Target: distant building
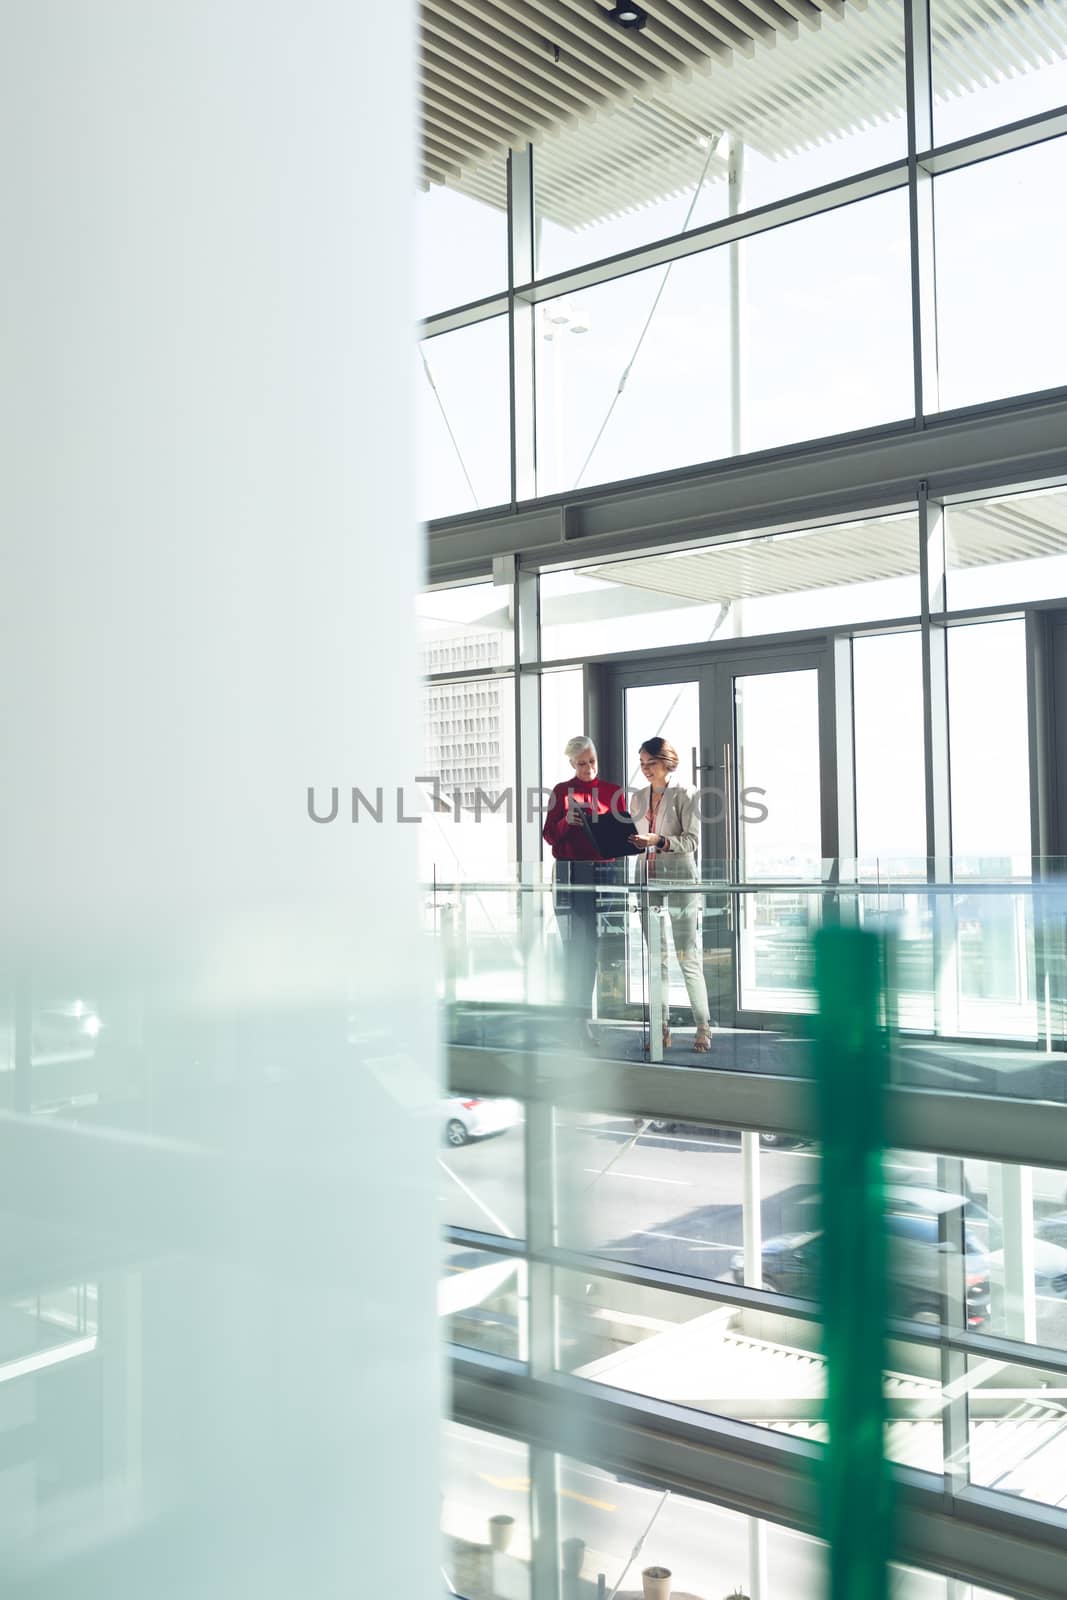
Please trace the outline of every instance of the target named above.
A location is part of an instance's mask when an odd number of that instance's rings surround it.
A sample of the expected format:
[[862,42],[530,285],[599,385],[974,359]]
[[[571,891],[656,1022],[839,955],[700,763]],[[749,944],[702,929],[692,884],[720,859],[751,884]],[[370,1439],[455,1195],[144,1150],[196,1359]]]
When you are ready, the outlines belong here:
[[[425,692],[425,773],[437,775],[443,798],[450,800],[458,792],[463,809],[473,808],[476,788],[494,796],[507,782],[501,757],[502,697],[511,688],[509,679],[466,680],[427,684]],[[422,641],[422,671],[427,675],[491,669],[501,664],[501,636],[499,632],[460,632],[450,629]]]

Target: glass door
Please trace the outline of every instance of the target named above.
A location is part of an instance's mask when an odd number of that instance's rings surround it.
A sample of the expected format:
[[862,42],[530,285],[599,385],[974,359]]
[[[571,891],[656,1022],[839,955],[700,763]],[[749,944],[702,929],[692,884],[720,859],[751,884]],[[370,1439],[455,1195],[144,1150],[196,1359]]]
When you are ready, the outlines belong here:
[[[608,703],[612,713],[611,748],[620,754],[618,779],[632,791],[641,785],[638,748],[655,734],[667,738],[680,756],[676,780],[697,790],[701,823],[700,898],[704,968],[714,1025],[722,1028],[759,1026],[772,1017],[811,1011],[810,937],[821,914],[820,895],[809,886],[821,882],[825,855],[824,819],[832,810],[827,801],[830,756],[822,737],[832,694],[827,648],[820,643],[804,650],[725,651],[686,660],[669,670],[619,666],[610,669]],[[640,943],[630,938],[625,998],[629,1009],[639,1005],[644,979]],[[673,959],[669,969],[669,1002],[676,1015],[689,1004],[681,971]]]
[[812,1010],[811,938],[821,914],[821,895],[803,887],[822,881],[822,802],[818,664],[782,667],[772,660],[732,663],[715,668],[716,725],[722,736],[719,767],[726,793],[724,846],[728,880],[743,886],[728,902],[726,919],[737,1013],[794,1013]]

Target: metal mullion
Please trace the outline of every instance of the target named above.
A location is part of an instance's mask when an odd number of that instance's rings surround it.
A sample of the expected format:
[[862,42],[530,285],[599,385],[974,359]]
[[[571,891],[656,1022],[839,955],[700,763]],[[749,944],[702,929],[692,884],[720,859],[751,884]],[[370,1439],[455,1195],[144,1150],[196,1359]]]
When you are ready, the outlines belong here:
[[738,240],[904,187],[908,180],[907,161],[897,161],[802,193],[677,235],[538,280],[518,284],[516,293],[536,303],[586,289],[607,281]]
[[553,1259],[556,1246],[555,1111],[551,1101],[533,1100],[525,1103],[524,1140],[524,1179],[529,1268],[528,1302],[529,1328],[529,1363],[531,1374],[537,1376],[556,1371],[558,1362],[558,1346]]
[[904,16],[910,249],[914,411],[916,428],[923,428],[926,414],[939,410],[937,391],[936,288],[934,274],[933,199],[932,176],[918,161],[918,152],[933,145],[932,44],[930,26],[930,0],[906,0]]
[[422,341],[505,314],[510,306],[507,292],[501,292],[421,319],[417,326],[417,337]]
[[755,1311],[772,1312],[800,1321],[818,1323],[822,1321],[821,1310],[815,1303],[784,1295],[715,1279],[703,1279],[666,1269],[633,1265],[598,1255],[595,1251],[583,1251],[554,1246],[535,1257],[557,1270],[590,1274],[615,1282],[683,1295],[688,1298]]
[[[952,851],[949,726],[948,717],[947,632],[944,622],[946,585],[945,517],[941,503],[930,498],[926,482],[920,484],[918,520],[922,648],[927,881],[939,887],[951,882],[953,872]],[[954,899],[938,894],[933,909],[933,977],[934,1033],[954,1035],[957,1031],[958,981]]]
[[[835,637],[830,641],[831,689],[835,727],[836,800],[837,810],[837,877],[841,883],[858,878],[858,852],[855,739],[854,638],[848,634]],[[853,891],[848,897],[853,902],[850,910],[845,895],[839,902],[839,915],[843,921],[859,924],[858,898]]]
[[[965,1382],[968,1370],[966,1355],[955,1342],[944,1342],[940,1354],[944,1474],[944,1488],[947,1496],[953,1496],[969,1477],[969,1401]],[[966,1331],[966,1257],[963,1207],[941,1213],[938,1219],[938,1242],[942,1253],[942,1281],[943,1323],[955,1332]],[[963,1193],[963,1161],[958,1157],[939,1157],[937,1164],[937,1187],[944,1193]]]
[[443,1238],[451,1245],[462,1246],[490,1254],[513,1257],[526,1257],[526,1240],[519,1238],[513,1238],[450,1224],[446,1224],[443,1230]]
[[548,497],[516,510],[510,507],[432,521],[429,528],[430,572],[438,582],[455,578],[493,551],[517,551],[543,570],[617,560],[633,554],[779,529],[867,516],[875,503],[882,511],[913,502],[918,481],[926,479],[938,496],[979,495],[1062,481],[1067,471],[1067,386],[1054,390],[941,413],[917,431],[913,419],[753,454],[612,483],[571,496]]
[[[697,664],[689,659],[697,648],[703,651],[700,664],[707,664],[711,648],[716,661],[730,661],[740,653],[752,654],[793,646],[797,651],[852,637],[856,632],[883,633],[913,629],[920,624],[920,616],[888,618],[883,621],[840,625],[785,634],[755,635],[716,641],[713,646],[688,644],[657,649],[554,659],[538,663],[542,669],[561,670],[580,666],[593,665],[640,669],[648,667],[660,673],[685,670]],[[1012,613],[1017,615],[1021,607],[1014,607]]]
[[[529,1247],[527,1271],[528,1368],[532,1378],[551,1378],[558,1369],[558,1338],[554,1270],[549,1260],[556,1241],[555,1112],[551,1102],[539,1101],[525,1105],[524,1138],[524,1183],[526,1230]],[[555,1453],[531,1444],[530,1464],[532,1526],[534,1531],[532,1572],[532,1600],[557,1600],[559,1585],[559,1530],[557,1465]]]
[[923,152],[919,158],[922,165],[935,174],[950,172],[1061,137],[1067,134],[1067,108],[1056,109]]
[[513,668],[509,666],[504,667],[467,669],[455,673],[427,675],[421,679],[424,686],[428,686],[506,678],[513,676]]
[[[559,1076],[543,1087],[530,1065],[540,1058],[517,1052],[453,1045],[448,1050],[450,1083],[458,1090],[500,1097],[519,1096],[528,1102],[550,1093],[558,1107],[620,1117],[663,1117],[746,1131],[769,1131],[804,1137],[817,1135],[811,1080],[707,1068],[696,1074],[685,1069],[655,1068],[620,1060],[611,1062],[611,1073],[591,1083],[582,1080],[583,1058],[574,1057],[573,1070],[558,1056]],[[1067,1108],[1038,1101],[1007,1100],[997,1096],[962,1095],[957,1092],[890,1087],[887,1113],[892,1147],[1063,1169],[1067,1135]],[[525,1083],[520,1074],[530,1068]]]
[[[909,183],[908,160],[894,163],[709,224],[704,227],[539,280],[532,273],[519,275],[515,290],[519,297],[536,302],[567,294],[709,248],[742,239],[795,220],[903,187]],[[931,175],[940,175],[1067,134],[1067,109],[1059,109],[937,148],[929,144],[916,148],[915,164]],[[503,293],[442,310],[419,320],[419,338],[428,338],[502,314],[509,309],[508,295]],[[838,190],[848,191],[835,199]]]
[[531,144],[508,153],[508,258],[509,419],[510,481],[512,510],[536,494],[536,361],[534,307],[517,294],[515,281],[536,271],[536,234],[534,152]]

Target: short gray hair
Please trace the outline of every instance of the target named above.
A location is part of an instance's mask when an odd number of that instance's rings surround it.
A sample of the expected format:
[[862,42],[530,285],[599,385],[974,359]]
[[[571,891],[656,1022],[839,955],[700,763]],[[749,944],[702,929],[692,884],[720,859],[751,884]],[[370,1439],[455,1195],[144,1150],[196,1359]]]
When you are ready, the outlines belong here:
[[582,753],[587,749],[591,751],[595,760],[597,754],[595,745],[591,738],[585,735],[579,735],[568,740],[564,750],[565,757],[573,764]]

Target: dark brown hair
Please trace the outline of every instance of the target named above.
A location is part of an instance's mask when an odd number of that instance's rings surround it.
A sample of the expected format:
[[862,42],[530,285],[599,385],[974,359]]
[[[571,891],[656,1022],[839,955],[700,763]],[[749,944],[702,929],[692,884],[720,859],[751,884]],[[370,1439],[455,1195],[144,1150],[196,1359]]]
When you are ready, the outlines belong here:
[[653,760],[662,761],[669,772],[675,771],[679,764],[679,756],[671,743],[661,736],[656,736],[642,743],[639,749],[639,753],[643,753]]

